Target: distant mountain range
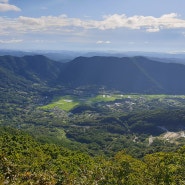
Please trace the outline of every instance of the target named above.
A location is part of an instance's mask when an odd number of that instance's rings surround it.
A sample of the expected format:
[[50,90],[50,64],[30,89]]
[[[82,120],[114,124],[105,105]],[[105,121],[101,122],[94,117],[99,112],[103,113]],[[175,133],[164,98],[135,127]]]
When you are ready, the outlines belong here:
[[116,57],[78,57],[71,61],[65,63],[57,62],[40,55],[33,56],[26,56],[22,57],[8,56],[0,56],[0,79],[1,77],[0,86],[2,88],[8,88],[10,85],[15,87],[28,86],[32,85],[35,83],[42,84],[53,87],[57,85],[67,86],[73,88],[91,86],[95,88],[104,87],[110,90],[117,90],[126,93],[135,93],[158,94],[164,93],[167,94],[185,94],[185,65],[181,64],[155,61],[144,57],[124,57],[120,58]]
[[184,52],[170,53],[151,52],[131,51],[126,52],[110,51],[77,51],[57,50],[41,50],[31,51],[33,50],[28,51],[8,50],[0,50],[0,56],[10,55],[13,56],[21,57],[29,55],[31,56],[38,55],[42,55],[52,60],[58,61],[61,62],[68,62],[80,56],[87,57],[99,56],[114,57],[120,57],[118,58],[127,57],[142,56],[158,61],[165,62],[170,63],[168,62],[176,63],[180,63],[185,64],[185,54]]

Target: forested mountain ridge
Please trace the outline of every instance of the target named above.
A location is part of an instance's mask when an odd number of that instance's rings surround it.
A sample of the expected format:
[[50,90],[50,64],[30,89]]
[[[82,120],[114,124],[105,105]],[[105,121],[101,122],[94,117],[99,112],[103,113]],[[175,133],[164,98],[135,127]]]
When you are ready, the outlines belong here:
[[[1,76],[10,80],[14,80],[14,82],[16,78],[18,84],[20,79],[21,82],[21,80],[34,83],[54,83],[59,73],[62,66],[62,64],[51,60],[45,57],[40,55],[36,55],[36,56],[13,57],[14,56],[0,56],[0,62]],[[3,80],[0,81],[3,82]]]
[[76,86],[85,85],[95,85],[104,86],[110,89],[121,90],[119,91],[130,93],[152,93],[150,94],[162,93],[175,94],[173,93],[182,94],[185,92],[185,85],[183,80],[185,77],[185,66],[181,64],[167,63],[158,62],[142,57],[125,57],[121,58],[111,57],[90,57],[92,58],[79,57],[70,62],[66,64],[66,70],[61,74],[64,80],[65,81]]
[[22,82],[46,84],[50,86],[57,85],[61,85],[70,87],[93,86],[98,88],[103,87],[112,90],[118,90],[127,93],[140,93],[159,94],[163,93],[172,94],[185,94],[185,82],[182,80],[185,79],[185,65],[181,64],[156,62],[143,57],[125,57],[121,58],[113,57],[92,57],[88,58],[84,57],[79,57],[65,64],[53,61],[43,56],[38,55],[36,56],[26,56],[22,57],[2,56],[0,57],[1,85],[4,86],[11,80],[18,84]]

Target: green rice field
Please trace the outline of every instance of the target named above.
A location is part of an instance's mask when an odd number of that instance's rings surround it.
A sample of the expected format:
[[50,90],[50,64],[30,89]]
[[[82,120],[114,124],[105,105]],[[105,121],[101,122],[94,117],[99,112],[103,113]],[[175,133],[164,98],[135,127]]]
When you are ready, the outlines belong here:
[[42,106],[39,108],[46,110],[50,110],[56,108],[58,108],[67,112],[71,111],[73,109],[78,106],[82,104],[91,104],[101,102],[112,102],[116,100],[129,98],[130,99],[134,99],[143,98],[147,100],[157,99],[162,100],[166,98],[178,98],[185,99],[185,96],[183,95],[177,95],[179,96],[171,95],[162,95],[164,94],[158,95],[150,95],[132,94],[113,94],[109,95],[105,94],[107,95],[99,95],[92,97],[87,98],[82,100],[82,97],[76,98],[78,97],[68,96],[64,96],[56,98],[49,104]]

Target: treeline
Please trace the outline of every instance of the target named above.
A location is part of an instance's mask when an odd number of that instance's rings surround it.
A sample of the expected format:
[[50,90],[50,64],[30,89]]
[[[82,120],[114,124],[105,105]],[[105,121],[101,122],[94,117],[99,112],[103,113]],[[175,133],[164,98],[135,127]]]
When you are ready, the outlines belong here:
[[68,150],[68,149],[51,144],[41,144],[32,137],[21,131],[10,128],[0,128],[0,184],[16,184],[25,185],[29,184],[40,185],[96,185],[94,184],[103,185],[108,185],[112,184],[119,185],[169,185],[184,184],[185,180],[185,146],[174,152],[162,152],[146,155],[141,159],[134,158],[128,155],[123,151],[118,152],[115,156],[109,158],[102,156],[96,157],[92,157],[87,154],[81,152]]

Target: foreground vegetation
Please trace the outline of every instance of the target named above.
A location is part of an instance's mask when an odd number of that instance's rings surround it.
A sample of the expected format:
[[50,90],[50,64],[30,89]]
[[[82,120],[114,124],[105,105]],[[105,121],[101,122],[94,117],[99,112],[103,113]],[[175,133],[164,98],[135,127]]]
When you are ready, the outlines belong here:
[[174,152],[167,153],[163,152],[155,153],[145,156],[141,159],[134,158],[128,155],[123,151],[118,152],[116,155],[110,158],[102,157],[92,157],[81,152],[75,151],[76,152],[51,144],[41,144],[28,135],[20,131],[9,128],[4,128],[0,127],[0,145],[1,149],[0,154],[0,180],[1,184],[24,184],[57,185],[61,184],[66,185],[72,185],[79,184],[88,185],[103,184],[134,185],[149,185],[185,184],[185,149],[184,147]]

